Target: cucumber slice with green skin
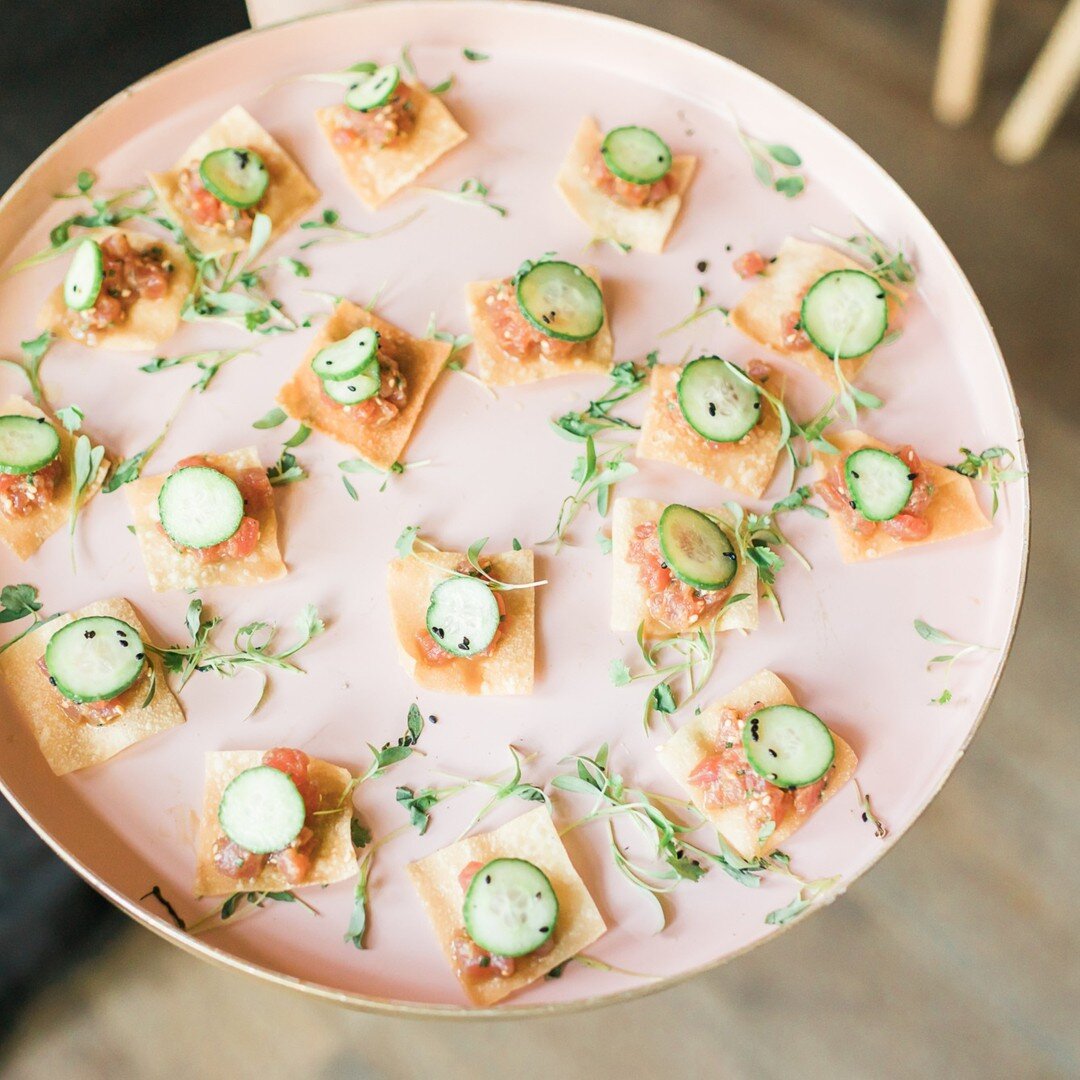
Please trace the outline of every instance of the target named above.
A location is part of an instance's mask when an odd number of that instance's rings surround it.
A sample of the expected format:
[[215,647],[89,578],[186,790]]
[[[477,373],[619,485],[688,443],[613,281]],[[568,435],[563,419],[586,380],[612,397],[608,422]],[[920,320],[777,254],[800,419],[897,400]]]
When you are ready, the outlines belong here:
[[61,446],[59,433],[44,417],[30,417],[19,415],[0,416],[0,473],[12,475],[26,475],[35,473],[47,466],[58,456]]
[[379,68],[368,78],[350,89],[345,96],[345,104],[356,111],[367,112],[384,105],[391,99],[400,82],[400,72],[397,65],[391,64]]
[[742,371],[728,361],[712,356],[695,359],[686,365],[678,379],[677,396],[681,412],[692,429],[708,441],[723,443],[737,442],[746,436],[761,419],[761,392]]
[[231,478],[210,467],[196,466],[181,469],[168,476],[159,492],[158,503],[160,521],[166,533],[174,543],[183,548],[209,548],[226,541],[236,533],[244,517],[244,502],[239,488]]
[[622,180],[639,185],[650,185],[659,181],[669,172],[672,164],[672,157],[670,149],[660,136],[650,129],[634,126],[625,126],[611,130],[602,141],[601,154],[605,165],[612,174]]
[[426,627],[433,640],[445,651],[455,656],[468,658],[484,651],[491,643],[499,627],[500,613],[497,600],[491,588],[479,579],[470,577],[454,577],[440,582],[432,591],[426,615]]
[[86,310],[94,306],[100,292],[104,275],[102,250],[97,242],[91,239],[84,239],[76,248],[64,280],[63,293],[65,304],[69,309],[77,311]]
[[229,147],[213,151],[202,159],[199,168],[200,177],[205,188],[223,203],[241,209],[253,207],[263,198],[269,184],[270,174],[262,157],[255,151],[241,147]]
[[715,521],[699,511],[684,505],[674,504],[666,507],[660,517],[657,528],[659,545],[665,561],[676,578],[698,590],[713,591],[725,588],[734,577],[738,567],[737,556],[730,539]]
[[865,355],[880,343],[886,332],[888,321],[888,306],[884,286],[871,275],[862,271],[846,269],[830,272],[813,284],[803,299],[800,316],[801,327],[815,347],[830,357],[849,359]]
[[44,659],[47,671],[57,690],[66,698],[77,703],[84,703],[111,700],[130,688],[142,674],[146,661],[144,646],[139,634],[131,625],[117,618],[102,616],[94,616],[75,620],[54,633],[46,647]]
[[270,854],[288,847],[304,827],[306,816],[304,799],[292,779],[285,773],[271,766],[261,765],[242,771],[225,787],[218,808],[218,820],[227,838],[247,851],[258,854]]
[[535,865],[523,859],[501,858],[489,862],[475,874],[467,890],[463,906],[463,921],[469,937],[482,948],[497,956],[520,957],[532,953],[546,942],[554,931],[559,911],[558,899],[547,876]]
[[747,718],[743,730],[743,744],[748,760],[756,772],[769,782],[780,788],[795,788],[810,785],[821,779],[832,765],[835,757],[835,745],[831,732],[821,719],[808,710],[793,705],[773,705],[757,710]]
[[896,517],[906,506],[912,494],[914,477],[906,463],[896,455],[877,448],[865,448],[851,453],[845,464],[845,480],[854,508],[869,521],[885,521]]
[[368,327],[363,327],[344,338],[321,349],[312,360],[312,369],[323,381],[333,381],[349,379],[359,374],[377,358],[380,337],[377,331]]
[[519,308],[527,321],[546,336],[567,341],[585,341],[595,336],[602,327],[604,319],[603,298],[599,285],[579,267],[568,262],[552,260],[533,264],[516,278],[516,297]]
[[323,380],[322,385],[326,394],[336,403],[345,406],[356,405],[376,395],[381,388],[381,373],[377,362],[351,378],[342,380]]

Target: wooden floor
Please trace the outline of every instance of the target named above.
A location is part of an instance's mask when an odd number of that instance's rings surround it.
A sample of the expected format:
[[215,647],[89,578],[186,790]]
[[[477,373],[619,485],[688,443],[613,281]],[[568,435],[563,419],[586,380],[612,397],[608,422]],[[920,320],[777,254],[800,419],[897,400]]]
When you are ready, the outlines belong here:
[[1074,1077],[1080,1075],[1080,932],[1075,912],[1080,883],[1077,813],[1076,598],[1080,590],[1078,409],[1077,182],[1080,171],[1080,130],[1075,109],[1043,158],[1020,172],[996,164],[988,152],[989,133],[1058,7],[1036,0],[1003,3],[986,104],[972,128],[947,133],[930,122],[927,105],[941,4],[908,0],[705,0],[607,0],[601,6],[712,46],[792,91],[856,138],[905,186],[942,232],[972,280],[998,332],[1015,381],[1027,429],[1036,509],[1030,581],[1018,639],[1003,685],[981,732],[947,788],[897,850],[833,906],[776,942],[705,977],[635,1004],[564,1019],[478,1025],[393,1021],[338,1011],[209,967],[132,927],[108,953],[46,992],[23,1016],[0,1061],[8,1080],[54,1077],[275,1077],[336,1078],[637,1077]]

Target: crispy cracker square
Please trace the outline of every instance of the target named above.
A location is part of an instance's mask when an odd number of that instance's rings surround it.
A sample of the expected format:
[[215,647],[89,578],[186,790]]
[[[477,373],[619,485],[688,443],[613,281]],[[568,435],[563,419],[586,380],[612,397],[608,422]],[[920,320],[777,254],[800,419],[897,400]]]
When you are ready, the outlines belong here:
[[[701,790],[690,782],[689,777],[703,758],[721,748],[719,735],[722,712],[727,706],[746,714],[760,707],[779,704],[797,704],[790,690],[782,680],[771,671],[761,670],[722,699],[711,704],[681,728],[658,751],[662,763],[704,816],[711,820],[723,837],[747,860],[774,852],[813,815],[799,815],[792,807],[770,836],[762,842],[743,805],[718,809],[704,803]],[[853,749],[834,732],[835,756],[819,806],[831,799],[853,776],[857,763]]]
[[157,348],[174,335],[180,324],[182,307],[194,283],[194,267],[181,247],[150,234],[115,228],[101,228],[87,231],[85,237],[101,241],[116,233],[124,233],[133,249],[141,252],[157,247],[164,252],[163,261],[172,265],[173,269],[166,294],[157,299],[140,298],[129,309],[126,319],[118,325],[101,330],[88,331],[85,336],[75,337],[68,321],[69,312],[63,296],[63,284],[58,285],[49,295],[39,313],[37,323],[39,329],[48,329],[58,337],[91,347],[123,351],[142,351]]
[[583,951],[605,933],[607,927],[585,885],[572,864],[546,807],[537,807],[490,832],[463,839],[407,866],[409,875],[427,911],[447,960],[452,963],[452,941],[463,928],[462,915],[463,894],[458,878],[465,865],[474,861],[486,864],[496,858],[521,858],[534,864],[548,877],[559,902],[559,916],[553,936],[554,948],[546,956],[518,958],[514,975],[475,982],[461,981],[462,988],[475,1005],[489,1006],[538,980],[560,964]]
[[270,176],[266,193],[255,209],[269,217],[272,225],[271,242],[285,232],[319,200],[320,194],[289,153],[242,107],[237,105],[224,114],[192,143],[168,172],[148,174],[149,183],[170,217],[202,253],[215,256],[247,249],[248,239],[197,224],[188,213],[180,189],[180,173],[189,166],[196,165],[211,151],[231,147],[240,147],[254,150],[263,158]]
[[[612,513],[612,558],[613,574],[611,628],[617,632],[636,632],[644,622],[643,636],[650,639],[670,636],[673,631],[656,620],[648,611],[645,591],[639,579],[638,568],[629,561],[629,549],[638,525],[657,522],[666,504],[646,499],[620,497],[615,500]],[[747,598],[725,607],[717,624],[717,630],[724,631],[737,629],[754,630],[758,625],[758,589],[757,572],[753,565],[743,559],[729,587],[730,595],[748,594]],[[724,508],[705,511],[727,525],[731,524],[731,513]]]
[[[454,658],[434,665],[424,659],[416,643],[417,633],[426,632],[426,614],[432,589],[448,576],[447,571],[466,564],[465,554],[447,552],[425,553],[391,561],[388,571],[389,603],[402,666],[420,687],[441,692],[470,695],[523,695],[532,693],[534,678],[535,644],[535,598],[533,589],[516,589],[500,593],[507,610],[501,631],[491,654],[469,658]],[[489,573],[503,582],[522,584],[534,581],[534,557],[530,550],[520,550],[490,556]]]
[[661,253],[680,213],[683,197],[690,185],[698,160],[689,154],[672,156],[671,171],[676,187],[673,193],[654,205],[639,207],[626,206],[596,189],[589,181],[587,171],[600,148],[603,134],[594,118],[586,117],[582,121],[568,154],[556,178],[556,187],[572,210],[589,228],[593,237],[616,242],[647,253]]
[[[928,536],[920,540],[904,540],[893,536],[880,528],[866,538],[849,530],[834,513],[831,518],[835,538],[844,563],[868,561],[909,548],[954,538],[989,528],[991,524],[978,503],[973,482],[960,474],[929,461],[921,459],[933,485],[934,493],[924,515],[930,521],[932,528]],[[892,452],[887,445],[860,431],[851,430],[828,437],[843,454],[870,446]],[[837,461],[835,455],[814,453],[823,478]]]
[[[351,837],[351,806],[348,799],[339,813],[316,816],[312,827],[319,838],[308,877],[299,885],[290,884],[276,865],[268,862],[257,878],[240,880],[223,875],[214,865],[213,852],[215,843],[224,836],[218,820],[218,809],[225,787],[240,773],[261,764],[264,751],[256,750],[207,752],[205,756],[206,774],[203,805],[196,844],[196,873],[194,890],[196,897],[229,895],[239,891],[282,891],[336,883],[357,874],[357,860]],[[322,808],[337,806],[351,779],[349,771],[319,759],[311,759],[309,775],[323,796]]]
[[[245,558],[205,564],[194,554],[178,551],[160,528],[157,496],[167,477],[163,475],[139,478],[124,488],[133,517],[136,535],[151,586],[155,591],[188,590],[220,585],[248,586],[269,582],[284,576],[287,570],[279,550],[276,513],[273,501],[255,514],[260,528],[258,543],[255,549]],[[244,470],[262,468],[256,449],[249,447],[225,453],[205,455],[209,464],[235,479]]]
[[[63,467],[61,475],[54,489],[54,497],[49,504],[29,513],[11,517],[0,512],[0,540],[21,560],[25,561],[52,535],[62,529],[69,521],[71,509],[71,472],[74,438],[62,425],[48,419],[40,409],[21,397],[9,396],[0,403],[0,415],[15,415],[44,418],[57,430],[61,442],[60,457]],[[103,459],[96,477],[88,485],[80,502],[80,507],[84,506],[100,489],[110,466],[108,459]]]
[[[764,494],[775,471],[781,444],[781,423],[776,411],[763,395],[761,401],[763,414],[759,423],[742,439],[734,443],[714,443],[703,438],[688,425],[678,405],[676,390],[682,366],[657,364],[651,371],[649,397],[636,452],[639,458],[666,462],[689,470],[747,497],[759,498]],[[783,391],[783,381],[774,376],[777,384],[769,389],[781,398]]]
[[[278,394],[278,402],[291,417],[355,449],[361,458],[377,468],[386,470],[400,460],[422,411],[427,395],[452,353],[452,344],[431,339],[418,339],[347,300],[341,300],[315,336],[300,366]],[[355,417],[353,409],[336,404],[324,394],[320,380],[311,367],[312,358],[323,348],[363,327],[372,327],[380,334],[380,347],[396,360],[406,381],[407,403],[394,418],[383,424],[365,423]]]
[[415,123],[411,132],[399,142],[377,149],[370,148],[358,140],[345,147],[335,143],[333,117],[339,106],[321,107],[316,113],[317,122],[339,162],[347,180],[367,208],[374,211],[408,185],[447,153],[466,139],[468,135],[459,125],[443,101],[418,84],[408,83],[416,111]]
[[[153,699],[145,706],[131,707],[113,722],[100,726],[72,722],[56,704],[56,694],[38,665],[53,634],[80,617],[109,616],[123,620],[136,629],[144,642],[148,642],[148,634],[130,603],[121,597],[93,603],[75,612],[62,615],[21,639],[0,655],[0,678],[15,714],[30,727],[49,765],[58,776],[103,762],[132,745],[184,722],[184,713],[170,689],[160,658],[150,652],[147,661],[157,675]],[[148,676],[144,676],[135,687],[149,689]]]

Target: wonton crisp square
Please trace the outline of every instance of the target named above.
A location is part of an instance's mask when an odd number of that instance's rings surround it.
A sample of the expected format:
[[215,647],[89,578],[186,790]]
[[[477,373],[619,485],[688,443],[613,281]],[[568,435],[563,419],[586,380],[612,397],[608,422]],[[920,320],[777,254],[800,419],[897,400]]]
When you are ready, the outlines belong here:
[[583,951],[606,932],[606,924],[572,863],[546,807],[538,807],[487,833],[468,837],[409,865],[408,872],[430,918],[447,960],[452,963],[452,941],[463,928],[462,915],[463,894],[458,878],[465,866],[472,861],[487,863],[498,858],[521,858],[534,864],[548,877],[559,902],[558,920],[552,938],[555,947],[543,957],[529,956],[517,959],[514,975],[471,982],[462,980],[462,988],[474,1004],[489,1006],[538,980],[560,964]]

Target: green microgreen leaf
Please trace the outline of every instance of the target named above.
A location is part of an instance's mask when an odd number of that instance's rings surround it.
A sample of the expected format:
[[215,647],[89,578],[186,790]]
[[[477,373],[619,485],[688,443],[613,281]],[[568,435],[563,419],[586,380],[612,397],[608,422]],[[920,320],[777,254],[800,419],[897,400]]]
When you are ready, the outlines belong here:
[[965,456],[958,464],[949,464],[947,468],[970,479],[982,481],[990,487],[992,492],[992,520],[1000,508],[1000,491],[1004,485],[1027,476],[1027,472],[1015,468],[1016,457],[1012,451],[1002,446],[993,446],[977,454],[965,447],[961,447],[959,452]]

